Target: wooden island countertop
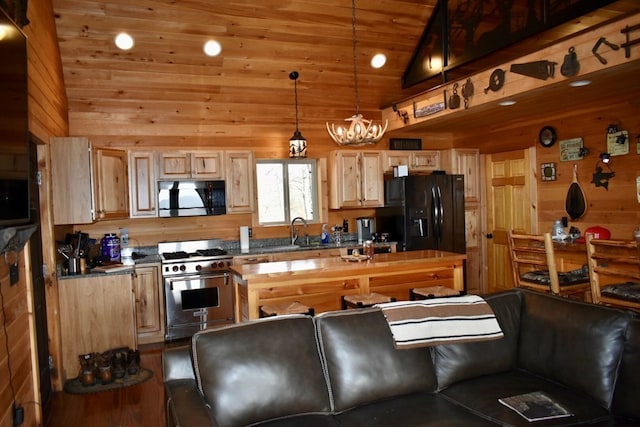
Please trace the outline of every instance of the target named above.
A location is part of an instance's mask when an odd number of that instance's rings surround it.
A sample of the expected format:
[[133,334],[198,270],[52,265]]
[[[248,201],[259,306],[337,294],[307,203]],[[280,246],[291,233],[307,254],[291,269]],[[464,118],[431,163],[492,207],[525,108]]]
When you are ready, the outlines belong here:
[[356,262],[345,261],[342,257],[321,258],[237,265],[231,267],[234,278],[236,322],[259,318],[259,307],[267,303],[299,302],[313,308],[316,313],[341,309],[341,296],[374,292],[390,296],[400,300],[409,300],[409,289],[428,286],[447,286],[460,291],[464,291],[464,280],[463,263],[467,255],[433,250],[421,250],[416,251],[375,254],[372,260]]

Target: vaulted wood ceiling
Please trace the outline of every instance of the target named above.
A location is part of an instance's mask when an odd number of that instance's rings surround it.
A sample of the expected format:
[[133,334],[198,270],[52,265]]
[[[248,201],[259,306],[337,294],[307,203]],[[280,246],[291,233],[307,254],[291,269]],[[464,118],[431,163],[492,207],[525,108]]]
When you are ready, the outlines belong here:
[[[121,0],[53,0],[56,22],[69,105],[70,132],[74,135],[88,135],[98,145],[141,146],[242,146],[278,152],[295,128],[295,116],[293,82],[287,77],[291,70],[299,71],[298,89],[300,129],[306,137],[329,148],[332,144],[324,129],[326,121],[336,122],[354,113],[352,22],[351,2],[347,0],[189,0],[185,1]],[[436,0],[356,0],[359,108],[366,116],[380,117],[379,110],[433,86],[434,81],[402,90],[401,77],[435,6]],[[637,0],[621,0],[577,21],[553,30],[537,38],[537,44],[548,44],[578,31],[638,10]],[[479,61],[474,66],[481,69],[515,58],[531,47],[525,42]],[[135,39],[135,47],[129,51],[118,51],[113,42],[114,35],[127,30]],[[222,43],[222,55],[209,59],[202,52],[202,45],[210,37]],[[377,52],[387,54],[387,65],[377,70],[369,66],[369,59]]]

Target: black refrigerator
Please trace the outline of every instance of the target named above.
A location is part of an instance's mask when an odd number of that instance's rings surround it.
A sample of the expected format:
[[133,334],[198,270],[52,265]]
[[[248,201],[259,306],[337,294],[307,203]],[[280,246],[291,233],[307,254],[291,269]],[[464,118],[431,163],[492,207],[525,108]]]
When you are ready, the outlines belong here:
[[397,251],[407,251],[423,249],[432,249],[460,253],[466,253],[464,207],[464,175],[455,175],[436,174],[432,175],[415,175],[390,179],[385,181],[385,207],[376,209],[376,230],[378,234],[389,233],[389,241],[397,241]]

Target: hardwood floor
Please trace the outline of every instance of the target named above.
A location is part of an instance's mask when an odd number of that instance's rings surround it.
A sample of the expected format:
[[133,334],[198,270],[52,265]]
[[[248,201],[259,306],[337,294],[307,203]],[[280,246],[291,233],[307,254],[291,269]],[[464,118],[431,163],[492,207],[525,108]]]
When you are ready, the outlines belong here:
[[141,358],[141,366],[153,371],[153,377],[142,384],[116,390],[82,395],[70,394],[63,391],[54,393],[46,411],[44,417],[46,427],[62,427],[77,426],[100,427],[130,427],[165,426],[165,413],[164,409],[165,395],[162,376],[161,355],[164,344],[140,346]]

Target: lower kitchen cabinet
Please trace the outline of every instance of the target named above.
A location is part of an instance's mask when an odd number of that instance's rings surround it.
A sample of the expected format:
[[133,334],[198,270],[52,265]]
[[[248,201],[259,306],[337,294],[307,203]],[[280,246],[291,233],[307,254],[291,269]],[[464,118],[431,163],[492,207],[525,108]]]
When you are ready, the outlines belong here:
[[136,265],[133,280],[133,290],[135,298],[137,340],[139,344],[143,344],[159,342],[163,342],[165,333],[164,320],[164,296],[162,280],[160,270],[160,264],[155,264]]
[[59,296],[62,368],[62,381],[77,377],[80,369],[79,355],[95,352],[101,353],[110,349],[121,347],[137,348],[134,301],[132,289],[132,274],[109,273],[105,274],[67,278],[58,280]]

